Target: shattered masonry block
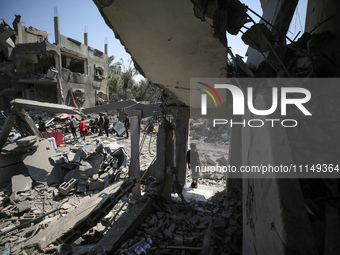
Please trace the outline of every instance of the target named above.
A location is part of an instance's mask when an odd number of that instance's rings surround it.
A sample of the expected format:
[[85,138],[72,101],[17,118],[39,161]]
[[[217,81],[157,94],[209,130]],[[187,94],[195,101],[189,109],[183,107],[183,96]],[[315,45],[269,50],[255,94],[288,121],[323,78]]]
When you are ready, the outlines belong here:
[[82,193],[86,191],[86,184],[84,184],[78,183],[77,190],[77,192]]
[[[31,213],[25,213],[22,217],[21,216],[19,220],[20,224],[22,224],[34,219],[42,215],[43,214],[37,213],[29,212]],[[35,223],[42,221],[43,219],[43,218],[38,221]]]
[[2,210],[0,210],[0,219],[2,218],[6,218],[10,217],[14,214],[15,208],[15,206],[11,205],[9,205]]
[[104,182],[100,182],[96,181],[94,182],[90,182],[89,185],[89,190],[103,190],[105,186],[105,183]]
[[107,215],[122,197],[126,196],[130,193],[136,182],[136,178],[129,178],[124,181],[120,181],[108,187],[99,193],[91,197],[85,197],[80,205],[72,210],[65,216],[60,218],[51,224],[45,229],[38,232],[38,234],[23,243],[23,246],[38,244],[40,249],[44,249],[53,243],[53,244],[72,243],[84,234],[90,229],[97,225],[97,223]]
[[21,203],[17,204],[17,208],[19,213],[30,210],[31,208],[30,203],[27,201],[22,201],[24,202],[19,202]]
[[71,190],[75,185],[76,183],[76,179],[72,178],[71,180],[67,182],[63,182],[59,187],[58,190],[59,188],[59,193],[66,196]]
[[77,192],[84,192],[86,191],[87,177],[85,176],[81,176],[79,179],[77,187]]

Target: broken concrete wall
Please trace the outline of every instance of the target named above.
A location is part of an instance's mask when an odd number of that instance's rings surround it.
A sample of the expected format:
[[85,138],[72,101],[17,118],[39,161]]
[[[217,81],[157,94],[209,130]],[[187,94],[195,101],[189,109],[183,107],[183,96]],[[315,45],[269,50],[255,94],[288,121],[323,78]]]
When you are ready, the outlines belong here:
[[[61,35],[60,38],[61,56],[60,54],[61,64],[60,69],[65,101],[68,102],[70,99],[68,93],[69,89],[72,89],[75,94],[77,91],[81,92],[79,97],[86,100],[81,106],[86,107],[94,106],[96,101],[96,95],[100,92],[108,96],[107,84],[108,78],[107,70],[108,72],[108,64],[107,55],[100,51],[92,48],[77,41]],[[100,71],[96,70],[100,67]]]
[[[283,1],[279,0],[272,0],[267,3],[263,5],[264,9],[263,13],[262,18],[272,25],[268,25],[265,21],[262,20],[259,22],[265,24],[274,36],[277,45],[286,45],[286,35],[288,31],[290,23],[295,11],[296,5],[297,7],[298,0],[290,1],[292,0],[287,0]],[[265,59],[265,57],[268,57],[268,52],[262,54],[256,49],[250,47],[248,48],[247,57],[248,55],[247,63],[250,67],[256,70],[259,66]]]
[[11,181],[12,176],[22,174],[28,174],[28,172],[26,166],[24,165],[20,155],[6,155],[0,154],[0,186],[7,182]]
[[[108,96],[107,82],[108,80],[107,72],[108,66],[107,55],[100,51],[85,45],[73,39],[61,35],[58,44],[52,44],[48,42],[48,37],[46,32],[31,27],[27,28],[22,25],[19,18],[16,23],[17,36],[12,46],[14,54],[8,50],[11,45],[8,45],[4,38],[0,43],[0,51],[5,51],[6,62],[0,64],[0,73],[4,74],[0,80],[1,87],[0,94],[0,106],[4,109],[9,109],[8,101],[18,98],[23,98],[45,102],[65,104],[69,105],[71,101],[69,94],[69,89],[73,88],[74,96],[78,106],[90,107],[95,105],[97,94],[101,93]],[[58,88],[58,79],[49,73],[51,67],[55,67],[56,71],[53,70],[52,74],[58,72],[63,90],[63,96]],[[1,27],[5,27],[5,30],[0,28],[2,35],[10,36],[14,31],[4,23]]]
[[[301,190],[297,179],[277,179],[274,172],[271,178],[257,178],[252,174],[243,175],[243,254],[318,254],[313,235],[312,229],[305,206]],[[283,127],[265,128],[244,128],[242,132],[242,166],[255,166],[263,164],[278,165],[287,165],[294,162],[287,139],[286,131]],[[255,100],[255,105],[266,108],[270,103],[272,99],[268,96],[258,95]],[[251,119],[252,115],[248,113],[244,118]],[[273,118],[279,117],[274,115]]]
[[43,31],[30,26],[31,27],[27,27],[23,26],[20,22],[16,24],[17,28],[17,35],[15,43],[17,44],[28,43],[32,43],[41,42],[45,40],[48,41],[48,35],[46,31]]
[[339,14],[340,10],[340,6],[338,2],[329,0],[326,1],[310,0],[308,2],[305,27],[305,31],[313,35],[322,33],[324,34],[321,39],[310,37],[308,41],[309,51],[311,55],[315,60],[316,70],[321,67],[322,71],[316,73],[317,77],[324,77],[323,70],[325,70],[327,74],[335,77],[339,77],[340,69],[340,50],[338,46],[340,42],[340,29],[339,25],[340,19]]

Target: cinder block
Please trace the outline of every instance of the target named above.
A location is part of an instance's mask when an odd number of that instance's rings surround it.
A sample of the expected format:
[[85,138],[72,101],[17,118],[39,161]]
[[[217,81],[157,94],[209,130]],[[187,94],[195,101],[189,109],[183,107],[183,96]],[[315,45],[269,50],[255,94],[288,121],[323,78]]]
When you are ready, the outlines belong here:
[[[40,216],[41,216],[41,214],[35,213],[29,212],[31,213],[25,213],[22,217],[21,216],[19,220],[20,224],[22,224],[31,220],[35,219]],[[43,218],[37,221],[35,222],[37,223],[43,220]]]
[[74,189],[74,187],[76,183],[76,179],[72,178],[71,180],[67,182],[63,182],[59,187],[58,189],[60,194],[65,195],[65,196],[70,192],[73,187]]
[[2,210],[0,210],[0,219],[2,218],[6,218],[10,217],[14,214],[15,208],[15,206],[11,205],[9,205]]

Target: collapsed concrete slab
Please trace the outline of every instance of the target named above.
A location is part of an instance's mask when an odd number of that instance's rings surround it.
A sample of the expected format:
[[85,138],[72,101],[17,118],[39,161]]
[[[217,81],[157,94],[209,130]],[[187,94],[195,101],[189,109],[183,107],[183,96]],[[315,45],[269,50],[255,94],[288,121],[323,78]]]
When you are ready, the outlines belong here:
[[0,154],[0,185],[1,185],[7,182],[11,181],[12,176],[21,174],[28,175],[28,173],[27,169],[23,163],[21,158],[20,155],[11,154],[9,155],[4,155]]
[[38,137],[36,136],[29,136],[21,138],[20,139],[16,141],[16,144],[20,147],[27,147],[32,145],[36,143],[38,139]]
[[114,138],[104,137],[100,137],[94,140],[96,143],[97,148],[96,151],[100,153],[109,154],[110,154],[120,148],[123,145],[119,145]]
[[124,108],[132,106],[136,104],[136,101],[132,100],[126,100],[128,101],[116,102],[104,105],[97,106],[89,108],[83,109],[83,112],[86,114],[97,113],[99,112],[112,111],[112,110]]
[[[212,27],[213,20],[208,17],[204,17],[209,22],[203,22],[195,16],[194,9],[194,4],[190,1],[172,0],[174,1],[164,1],[148,0],[143,2],[135,0],[119,1],[107,1],[93,0],[109,27],[113,29],[117,38],[119,38],[128,51],[132,55],[137,69],[152,83],[161,85],[174,96],[169,100],[178,100],[186,105],[190,105],[189,84],[190,78],[197,77],[226,77],[226,47],[216,38],[212,35],[216,32],[216,26]],[[129,21],[124,19],[129,15]],[[211,8],[216,10],[216,5]]]
[[130,178],[124,181],[120,181],[108,187],[99,193],[91,197],[86,197],[79,206],[64,217],[60,218],[45,229],[40,231],[36,236],[26,242],[22,247],[38,244],[41,249],[45,249],[49,245],[53,243],[58,244],[66,243],[70,244],[99,222],[103,217],[107,215],[110,211],[122,197],[129,193],[135,184],[135,179]]
[[72,179],[73,178],[79,179],[83,174],[84,176],[89,177],[99,172],[101,165],[103,161],[104,157],[103,155],[99,155],[99,156],[86,159],[82,160],[79,166],[72,170],[67,173],[64,178],[64,181],[68,181]]
[[118,220],[114,222],[111,228],[105,235],[94,247],[91,251],[94,252],[91,254],[106,254],[106,252],[111,253],[115,251],[120,247],[121,243],[132,235],[135,231],[143,222],[147,216],[151,213],[153,209],[152,204],[152,200],[148,198],[136,201],[138,202],[132,206],[127,213],[123,214]]
[[80,113],[80,112],[77,108],[64,105],[57,104],[51,103],[45,103],[31,100],[21,99],[15,99],[11,101],[12,105],[20,108],[37,110],[44,111],[48,111],[58,113],[81,114]]
[[141,119],[146,118],[152,116],[154,116],[156,111],[160,109],[160,103],[151,104],[147,104],[137,103],[139,104],[132,105],[125,109],[125,113],[126,113],[131,116],[135,114],[133,113],[137,110],[140,110],[141,112]]
[[49,160],[50,157],[55,154],[55,152],[48,141],[45,139],[41,139],[38,143],[38,147],[36,150],[32,150],[22,155],[23,161],[28,170],[29,174],[34,181],[41,182],[54,183],[54,178],[57,177],[59,182],[59,176],[56,177],[56,171],[52,172],[53,166]]
[[11,180],[12,186],[12,192],[15,193],[19,192],[24,191],[30,190],[32,187],[32,180],[29,176],[19,175],[14,175]]

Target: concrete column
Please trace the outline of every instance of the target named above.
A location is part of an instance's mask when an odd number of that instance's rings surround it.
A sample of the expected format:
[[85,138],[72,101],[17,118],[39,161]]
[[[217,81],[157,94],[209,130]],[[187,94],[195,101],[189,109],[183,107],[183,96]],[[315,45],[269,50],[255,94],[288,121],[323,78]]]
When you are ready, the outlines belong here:
[[[235,126],[231,128],[230,142],[229,149],[229,154],[228,161],[229,165],[234,166],[238,169],[240,169],[242,162],[242,126]],[[226,189],[229,191],[233,189],[237,184],[241,185],[242,183],[242,176],[234,176],[238,173],[235,174],[231,173],[227,175],[227,185]],[[236,121],[240,122],[240,119]]]
[[22,24],[20,23],[18,23],[17,26],[18,31],[17,32],[17,38],[15,42],[15,44],[19,44],[23,43],[23,29],[24,29]]
[[[63,82],[62,84],[63,79],[61,77],[61,56],[59,52],[59,54],[55,52],[54,55],[55,65],[56,69],[57,69],[61,84],[60,84],[62,88],[63,89]],[[62,90],[63,95],[62,93],[61,95],[61,91],[57,91],[57,103],[59,104],[63,104],[65,100],[65,98],[64,91]],[[58,90],[58,85],[57,88]]]
[[178,114],[176,117],[175,126],[176,124],[175,131],[175,139],[176,143],[175,152],[176,157],[175,168],[176,182],[182,187],[184,187],[186,182],[186,154],[188,147],[189,122],[189,120],[190,110],[186,108],[181,108],[183,109],[179,109]]
[[165,127],[165,137],[166,141],[165,146],[165,169],[163,169],[164,175],[164,183],[163,187],[162,192],[163,197],[169,198],[171,197],[171,193],[173,178],[173,169],[174,161],[173,163],[174,154],[174,150],[173,135],[174,133],[171,127],[171,123],[170,125],[169,121]]
[[108,45],[109,44],[105,43],[104,48],[104,52],[107,56],[108,54]]
[[140,122],[142,118],[142,111],[140,110],[133,110],[133,116],[137,116],[139,121],[139,125],[140,127]]
[[130,171],[130,177],[136,177],[137,179],[136,184],[132,190],[132,197],[133,199],[137,199],[141,196],[140,185],[140,168],[139,151],[140,131],[139,120],[137,116],[133,116],[131,117],[130,118],[130,122],[131,144],[131,150]]
[[86,33],[88,32],[84,33],[84,43],[87,47],[88,45],[88,33]]
[[55,40],[55,44],[57,44],[57,46],[60,42],[60,34],[59,21],[59,17],[54,17],[54,24]]
[[157,136],[157,158],[155,163],[156,173],[156,180],[159,181],[161,186],[164,184],[165,172],[165,165],[166,137],[165,127],[167,120],[163,119],[161,124],[160,124]]
[[118,117],[119,121],[123,122],[124,118],[125,108],[121,108],[120,110],[119,108],[119,113]]

